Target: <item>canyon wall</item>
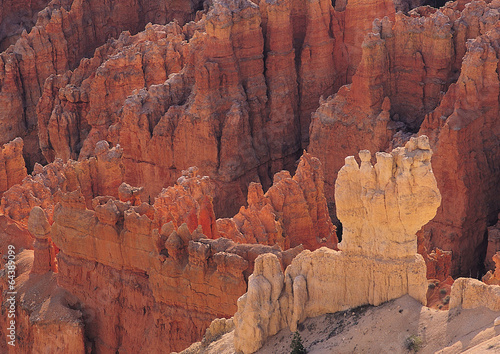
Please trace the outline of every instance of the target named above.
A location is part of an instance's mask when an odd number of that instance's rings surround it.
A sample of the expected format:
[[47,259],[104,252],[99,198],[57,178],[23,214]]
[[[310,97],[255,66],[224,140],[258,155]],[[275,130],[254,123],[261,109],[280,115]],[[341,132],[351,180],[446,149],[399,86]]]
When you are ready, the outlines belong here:
[[338,215],[344,226],[343,240],[339,245],[340,251],[322,248],[312,252],[306,250],[299,254],[283,272],[276,257],[268,254],[260,256],[256,261],[254,271],[249,280],[247,293],[238,300],[238,311],[234,317],[235,328],[234,337],[235,350],[245,353],[252,353],[259,349],[268,337],[287,327],[296,332],[297,324],[307,318],[335,312],[366,304],[378,305],[407,293],[425,305],[427,288],[425,263],[421,255],[417,254],[417,231],[434,216],[441,200],[430,162],[432,153],[426,136],[410,139],[405,146],[393,150],[391,154],[377,153],[377,163],[372,167],[370,152],[365,150],[360,152],[361,167],[353,156],[347,157],[345,166],[340,170],[336,183],[336,199]]
[[308,151],[320,159],[325,167],[325,195],[331,200],[334,189],[333,182],[342,164],[342,156],[352,154],[366,145],[371,149],[388,151],[392,147],[402,145],[412,135],[428,135],[434,152],[433,168],[444,200],[436,216],[421,232],[419,238],[424,244],[422,248],[429,252],[435,247],[452,252],[452,275],[479,275],[486,250],[485,233],[487,226],[495,224],[500,206],[496,197],[500,178],[498,163],[499,159],[498,102],[498,55],[497,48],[499,1],[451,2],[441,9],[421,8],[410,11],[408,15],[397,13],[393,22],[385,18],[374,22],[373,32],[367,35],[362,47],[362,59],[351,85],[342,87],[336,94],[323,101],[313,117],[310,129],[311,141]]
[[52,75],[63,73],[78,66],[81,59],[91,57],[95,49],[106,42],[109,38],[116,37],[125,30],[135,33],[143,29],[148,22],[165,23],[176,18],[182,23],[193,18],[194,10],[201,5],[197,2],[143,1],[116,2],[112,1],[105,3],[93,0],[78,1],[64,0],[53,0],[39,13],[35,24],[29,33],[23,31],[20,37],[15,43],[0,54],[0,103],[3,108],[0,112],[0,144],[5,143],[17,137],[22,137],[25,142],[25,157],[30,168],[37,162],[44,162],[38,143],[38,139],[36,106],[42,93],[45,80]]
[[[59,73],[46,81],[37,110],[40,144],[45,158],[77,159],[91,156],[95,142],[104,139],[123,147],[127,184],[145,186],[145,197],[155,197],[163,187],[173,184],[183,170],[195,165],[217,185],[214,206],[218,216],[231,216],[244,204],[249,182],[260,182],[265,190],[269,189],[274,174],[283,169],[293,171],[302,148],[308,145],[310,115],[317,108],[320,96],[328,96],[350,80],[361,58],[359,49],[365,32],[371,29],[373,20],[386,14],[394,19],[394,6],[390,0],[381,5],[376,2],[355,2],[333,8],[331,2],[322,0],[305,2],[288,0],[251,2],[247,0],[230,1],[218,0],[210,9],[182,27],[174,23],[164,26],[153,25],[135,36],[125,35],[97,49],[93,57],[82,61],[76,69]],[[120,90],[110,90],[117,85]]]
[[87,207],[92,208],[92,198],[100,196],[118,196],[118,187],[123,183],[122,149],[118,146],[110,148],[108,142],[102,141],[95,145],[95,157],[79,161],[70,160],[64,164],[60,158],[52,163],[43,166],[36,164],[32,173],[22,180],[21,184],[14,185],[4,193],[0,203],[0,212],[12,219],[26,224],[31,210],[34,206],[40,206],[46,211],[50,220],[52,220],[53,210],[58,201],[58,191],[68,192],[80,190],[84,197]]
[[[498,199],[500,175],[500,124],[498,124],[499,86],[498,66],[500,30],[498,23],[484,35],[468,43],[468,49],[463,61],[461,74],[456,83],[449,89],[438,108],[431,114],[427,116],[420,131],[424,133],[432,133],[433,146],[436,152],[433,162],[438,183],[443,195],[443,203],[438,212],[436,218],[422,230],[431,243],[441,248],[453,251],[453,263],[454,273],[477,276],[482,268],[487,246],[486,233],[487,227],[496,223],[500,204]],[[500,3],[495,4],[500,8]]]
[[[29,345],[22,338],[31,338],[39,346],[61,350],[136,351],[141,347],[155,352],[161,348],[168,351],[180,350],[201,338],[205,330],[214,318],[232,316],[236,310],[236,301],[246,290],[248,276],[252,273],[255,259],[262,253],[275,254],[284,269],[303,248],[301,244],[283,251],[277,243],[257,244],[258,240],[247,240],[254,243],[237,243],[221,236],[212,206],[213,185],[208,177],[201,177],[194,167],[183,172],[176,185],[163,189],[152,204],[141,202],[142,189],[123,183],[122,152],[119,146],[110,149],[106,141],[96,144],[96,157],[64,163],[59,159],[43,167],[37,164],[34,172],[19,185],[15,185],[5,192],[2,204],[4,214],[0,219],[9,234],[2,237],[2,242],[11,242],[15,236],[15,246],[35,249],[27,261],[30,265],[29,276],[18,273],[20,296],[31,297],[43,288],[43,296],[24,306],[18,316],[27,324],[18,327],[21,347]],[[321,189],[322,181],[319,161],[305,154],[294,178],[287,181],[300,189],[302,203],[283,199],[280,222],[288,226],[296,222],[294,211],[305,213],[319,225],[325,225],[325,235],[334,236],[334,229],[326,211],[326,201]],[[309,228],[299,236],[306,244],[320,235]],[[64,320],[54,320],[61,313],[68,313]],[[275,196],[285,190],[277,183]],[[150,334],[144,343],[144,331]],[[60,328],[65,335],[57,334]],[[49,310],[57,312],[50,316]]]
[[9,45],[14,44],[18,39],[23,31],[29,31],[36,22],[38,12],[44,8],[49,2],[49,0],[25,0],[21,1],[9,0],[2,0],[0,3],[0,52],[4,51]]
[[[77,297],[81,303],[87,338],[91,341],[90,346],[97,351],[121,350],[134,351],[141,350],[156,351],[160,348],[169,351],[182,349],[192,342],[200,339],[205,329],[215,317],[231,317],[236,310],[236,299],[246,291],[245,274],[251,273],[253,261],[260,253],[270,252],[277,255],[285,267],[302,248],[292,249],[286,252],[267,246],[238,244],[223,238],[212,240],[203,235],[201,225],[191,233],[186,224],[175,227],[173,222],[164,223],[164,219],[156,220],[162,211],[156,207],[144,203],[136,206],[111,198],[94,200],[94,210],[87,209],[82,193],[76,192],[61,194],[60,203],[55,207],[51,236],[54,243],[60,250],[57,257],[59,272],[57,278],[58,285]],[[143,335],[149,333],[146,341]]]

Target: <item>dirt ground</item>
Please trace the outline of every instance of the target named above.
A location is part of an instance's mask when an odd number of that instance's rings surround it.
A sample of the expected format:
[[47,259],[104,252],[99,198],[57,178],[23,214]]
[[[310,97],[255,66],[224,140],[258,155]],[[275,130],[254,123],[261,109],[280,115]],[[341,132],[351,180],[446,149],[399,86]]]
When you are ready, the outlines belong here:
[[[309,354],[335,353],[411,353],[417,349],[419,353],[500,353],[500,326],[494,326],[495,319],[500,316],[500,312],[493,312],[487,309],[453,309],[449,311],[442,311],[425,307],[409,296],[403,297],[386,303],[378,307],[365,306],[347,311],[330,314],[308,319],[299,326],[299,332],[304,346]],[[289,329],[285,329],[268,339],[265,345],[256,353],[267,354],[290,353],[290,346],[293,336]],[[234,353],[233,332],[230,332],[198,353]]]

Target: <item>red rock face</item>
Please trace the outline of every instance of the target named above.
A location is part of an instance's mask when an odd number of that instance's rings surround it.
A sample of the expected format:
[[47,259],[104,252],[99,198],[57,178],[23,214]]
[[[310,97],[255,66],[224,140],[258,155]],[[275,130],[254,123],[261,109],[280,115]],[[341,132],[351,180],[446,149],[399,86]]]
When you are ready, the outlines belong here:
[[486,255],[485,262],[485,266],[486,270],[495,270],[495,264],[493,260],[493,256],[500,250],[500,220],[496,224],[496,225],[488,227],[488,242]]
[[[335,231],[326,204],[333,201],[335,178],[346,157],[364,149],[383,151],[405,143],[413,134],[428,134],[434,153],[432,165],[443,200],[435,219],[419,232],[419,247],[435,287],[428,292],[429,305],[443,308],[453,280],[448,275],[478,275],[486,252],[488,261],[497,250],[495,225],[500,208],[499,39],[499,1],[456,1],[434,10],[422,0],[290,0],[140,1],[53,0],[35,17],[47,1],[3,1],[0,7],[0,67],[0,145],[0,249],[11,243],[18,248],[35,248],[22,256],[21,289],[36,305],[24,305],[20,314],[21,351],[36,345],[51,351],[140,351],[179,350],[198,339],[213,318],[232,316],[258,253],[274,252],[285,266],[301,248],[297,244],[312,250],[322,246],[337,247]],[[31,234],[26,230],[32,212],[45,214],[31,222]],[[307,152],[296,162],[304,147]]]
[[177,228],[185,223],[191,233],[201,225],[203,234],[209,238],[218,238],[218,232],[216,226],[216,221],[212,203],[214,193],[212,184],[207,176],[203,177],[197,176],[198,169],[193,167],[183,173],[183,176],[179,178],[175,186],[164,189],[155,200],[155,219],[157,222],[156,226],[159,230],[167,223],[172,222],[174,227]]
[[[292,170],[302,148],[308,145],[310,115],[318,106],[318,99],[333,93],[350,79],[360,60],[359,50],[364,33],[371,28],[373,19],[383,16],[386,10],[393,19],[394,7],[391,2],[362,4],[360,10],[356,4],[333,9],[330,1],[301,1],[283,0],[276,2],[259,1],[259,6],[245,0],[234,2],[216,1],[206,16],[181,28],[175,24],[152,26],[133,37],[123,35],[117,40],[99,48],[92,59],[82,61],[79,67],[48,79],[37,107],[40,143],[47,160],[89,157],[96,141],[103,139],[123,146],[127,184],[145,186],[145,195],[154,198],[164,187],[173,184],[183,169],[196,165],[202,174],[210,176],[216,185],[214,207],[219,216],[232,216],[244,202],[249,182],[260,182],[266,190],[270,187],[273,174],[283,169]],[[344,44],[344,34],[347,30],[354,35]]]
[[426,261],[427,271],[427,279],[439,280],[440,282],[444,281],[451,276],[451,271],[452,251],[443,251],[437,248],[431,252],[427,254],[427,252],[418,252],[424,254],[424,260]]
[[[29,34],[23,33],[17,42],[0,55],[0,104],[3,108],[0,112],[0,143],[5,143],[19,136],[25,140],[25,154],[30,168],[36,162],[43,162],[38,143],[36,105],[41,95],[45,80],[51,75],[64,73],[69,69],[75,68],[83,57],[91,57],[95,48],[101,45],[109,38],[116,37],[124,30],[136,33],[144,28],[147,22],[165,23],[177,18],[182,24],[193,17],[194,9],[200,4],[191,1],[172,3],[168,1],[149,1],[109,2],[104,4],[100,1],[90,0],[79,2],[54,0],[44,10],[39,12],[37,22]],[[65,116],[61,124],[68,124],[72,117]]]
[[166,26],[157,25],[153,26],[148,25],[147,29],[134,36],[125,31],[117,40],[110,41],[96,51],[91,59],[85,59],[78,68],[60,75],[50,77],[45,83],[42,98],[37,107],[40,144],[43,153],[48,161],[53,161],[55,156],[64,160],[88,157],[93,154],[93,150],[97,142],[107,137],[107,130],[111,124],[116,123],[118,111],[126,97],[134,91],[155,84],[163,83],[171,73],[180,71],[183,63],[183,41],[185,37],[177,23],[171,23]]
[[57,191],[67,192],[79,189],[84,196],[87,207],[92,208],[92,198],[99,196],[118,196],[118,188],[123,182],[122,150],[118,146],[110,149],[107,142],[101,141],[96,146],[95,157],[77,162],[70,160],[65,164],[59,159],[45,166],[35,165],[33,173],[23,180],[21,184],[15,185],[5,192],[0,202],[0,212],[15,220],[26,224],[31,210],[34,206],[39,206],[45,210],[50,221],[52,220],[53,210],[57,200]]
[[22,154],[23,152],[23,142],[21,138],[17,138],[12,141],[4,145],[3,146],[0,151],[0,195],[11,187],[22,182],[23,179],[27,176],[27,172]]
[[453,250],[453,274],[462,274],[469,271],[473,274],[480,268],[486,249],[485,234],[488,224],[495,222],[500,206],[498,198],[500,175],[499,171],[500,149],[498,142],[500,138],[500,127],[498,120],[499,79],[498,74],[498,45],[500,37],[498,25],[486,34],[469,43],[467,52],[464,58],[460,76],[456,84],[452,85],[435,112],[427,116],[420,132],[425,133],[433,129],[435,139],[434,144],[435,153],[433,163],[438,184],[443,196],[443,202],[434,220],[423,229],[430,234],[431,243],[443,249]]
[[[302,248],[298,248],[283,252],[278,248],[259,245],[241,245],[223,238],[212,240],[202,235],[202,225],[192,232],[185,223],[176,228],[173,221],[163,225],[160,229],[154,228],[161,223],[155,217],[166,215],[162,205],[149,206],[145,204],[134,206],[114,199],[94,200],[95,210],[86,209],[83,194],[76,192],[61,194],[61,200],[54,212],[54,223],[51,230],[52,239],[59,248],[58,261],[58,284],[80,299],[86,332],[91,348],[98,351],[123,350],[134,352],[141,350],[154,352],[161,348],[168,351],[184,349],[193,341],[200,340],[205,329],[215,317],[231,317],[236,310],[236,299],[246,291],[246,277],[252,272],[254,259],[261,253],[270,252],[277,254],[285,266]],[[146,341],[143,336],[144,330],[149,334]]]
[[295,176],[291,177],[288,171],[279,172],[274,177],[273,185],[264,195],[261,184],[254,183],[249,186],[248,207],[241,207],[240,212],[230,219],[217,219],[217,226],[221,235],[239,242],[278,245],[285,250],[302,244],[306,249],[313,250],[324,246],[332,248],[336,248],[338,242],[334,227],[329,216],[326,201],[323,192],[323,175],[321,163],[309,154],[305,152],[299,161]]

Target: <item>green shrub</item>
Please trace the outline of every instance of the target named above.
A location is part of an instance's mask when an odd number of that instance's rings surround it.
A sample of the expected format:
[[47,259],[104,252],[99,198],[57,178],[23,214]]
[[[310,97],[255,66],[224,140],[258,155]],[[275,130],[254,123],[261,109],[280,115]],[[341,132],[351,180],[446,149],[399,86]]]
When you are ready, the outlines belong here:
[[423,342],[423,341],[419,336],[415,335],[412,335],[406,339],[405,343],[406,349],[411,350],[415,352],[417,352],[421,349]]
[[307,352],[306,351],[302,343],[301,337],[298,331],[297,330],[294,334],[294,336],[291,343],[291,354],[304,354]]

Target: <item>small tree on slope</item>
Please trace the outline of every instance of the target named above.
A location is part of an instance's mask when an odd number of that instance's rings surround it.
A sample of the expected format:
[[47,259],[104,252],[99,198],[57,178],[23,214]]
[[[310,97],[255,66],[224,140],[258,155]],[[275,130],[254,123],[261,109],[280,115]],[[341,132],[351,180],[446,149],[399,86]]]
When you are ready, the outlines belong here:
[[291,354],[306,354],[306,351],[302,343],[301,337],[298,331],[297,330],[294,334],[294,336],[291,343]]

